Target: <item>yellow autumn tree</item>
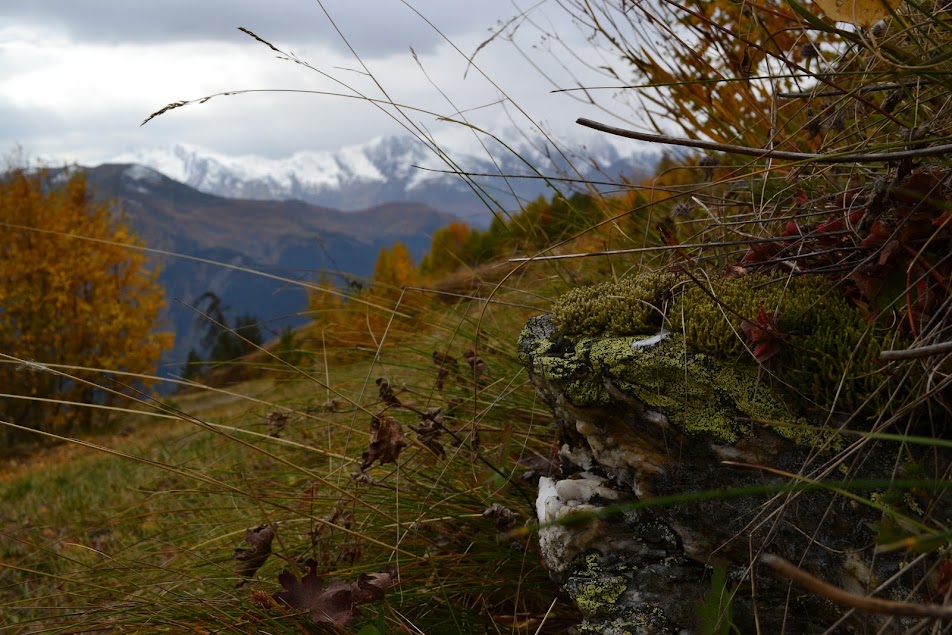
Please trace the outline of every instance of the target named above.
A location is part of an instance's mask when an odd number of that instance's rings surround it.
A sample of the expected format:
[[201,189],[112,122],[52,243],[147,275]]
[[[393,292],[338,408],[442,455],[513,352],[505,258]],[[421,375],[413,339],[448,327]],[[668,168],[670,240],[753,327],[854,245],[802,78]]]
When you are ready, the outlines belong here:
[[374,292],[385,296],[392,295],[394,291],[399,291],[402,287],[414,285],[418,283],[416,267],[406,246],[401,242],[395,242],[390,249],[385,247],[380,250],[375,266],[373,276],[373,284]]
[[[141,243],[123,223],[114,221],[107,205],[96,203],[82,173],[13,170],[0,177],[0,223],[6,236],[0,247],[0,355],[0,377],[5,395],[0,398],[0,417],[3,421],[38,430],[70,433],[91,428],[97,409],[88,405],[111,405],[131,386],[141,389],[150,382],[124,376],[113,376],[110,371],[153,374],[162,353],[172,345],[173,335],[159,330],[165,294],[156,279],[159,269],[140,251],[127,248]],[[22,435],[8,425],[5,437],[10,443]]]
[[308,306],[315,322],[327,325],[334,324],[343,305],[340,291],[335,287],[332,277],[326,272],[322,272],[319,276],[316,286],[308,290]]
[[463,265],[472,264],[464,260],[463,250],[472,232],[471,228],[464,221],[454,221],[447,226],[436,230],[433,235],[429,252],[422,258],[419,268],[421,275],[428,280],[432,281],[442,276],[455,271]]

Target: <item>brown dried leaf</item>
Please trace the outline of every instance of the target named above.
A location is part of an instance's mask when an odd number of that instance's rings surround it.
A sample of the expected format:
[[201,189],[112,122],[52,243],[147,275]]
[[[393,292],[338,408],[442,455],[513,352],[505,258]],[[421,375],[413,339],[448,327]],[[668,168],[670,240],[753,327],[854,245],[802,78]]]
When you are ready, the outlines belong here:
[[549,477],[560,473],[561,469],[561,460],[558,443],[553,443],[548,456],[536,453],[529,454],[522,457],[518,460],[518,464],[528,470],[524,478],[537,478],[540,476],[545,476]]
[[508,532],[513,526],[517,519],[515,514],[509,509],[497,503],[495,503],[483,512],[483,517],[495,519],[496,523],[496,531],[499,533]]
[[353,585],[353,595],[355,604],[360,604],[369,602],[382,600],[385,596],[386,592],[393,582],[395,575],[395,568],[391,568],[387,572],[366,574],[362,574],[358,579],[357,583]]
[[443,431],[443,420],[441,408],[435,407],[428,409],[420,415],[421,420],[420,425],[416,428],[412,428],[417,435],[418,440],[438,457],[444,459],[446,455],[445,451],[440,442]]
[[389,381],[386,377],[378,377],[375,382],[378,387],[378,393],[380,400],[390,405],[397,406],[401,406],[402,404],[394,392]]
[[449,373],[448,369],[444,367],[439,367],[438,372],[437,379],[435,383],[435,387],[437,391],[442,391],[445,386],[445,381],[448,377]]
[[407,445],[401,423],[391,416],[385,415],[381,417],[374,417],[371,423],[371,436],[369,449],[362,454],[361,471],[366,470],[376,462],[382,465],[389,463],[395,463],[398,459],[401,452]]
[[465,353],[465,357],[472,370],[474,376],[477,381],[482,381],[488,379],[489,376],[488,369],[484,361],[478,356],[476,354],[474,350],[470,350]]
[[246,578],[252,578],[272,553],[271,546],[276,533],[273,525],[263,524],[253,528],[246,529],[245,540],[251,545],[251,549],[236,548],[234,554],[236,574]]
[[432,354],[432,359],[434,364],[442,368],[448,368],[455,371],[458,370],[458,363],[456,359],[447,354],[443,354],[435,351]]
[[269,430],[269,436],[276,438],[280,438],[280,434],[284,429],[290,420],[290,414],[276,410],[269,413],[267,417]]
[[299,580],[286,569],[279,575],[278,581],[286,590],[277,592],[273,596],[274,600],[282,602],[295,609],[306,610],[316,624],[326,623],[345,626],[356,616],[356,605],[382,599],[392,582],[395,575],[395,569],[391,569],[386,572],[362,575],[356,582],[350,583],[332,578],[325,587],[323,578],[316,573],[317,563],[313,560],[308,560],[305,564],[306,574]]
[[814,0],[828,18],[835,21],[844,22],[860,26],[869,27],[887,16],[899,6],[902,0]]

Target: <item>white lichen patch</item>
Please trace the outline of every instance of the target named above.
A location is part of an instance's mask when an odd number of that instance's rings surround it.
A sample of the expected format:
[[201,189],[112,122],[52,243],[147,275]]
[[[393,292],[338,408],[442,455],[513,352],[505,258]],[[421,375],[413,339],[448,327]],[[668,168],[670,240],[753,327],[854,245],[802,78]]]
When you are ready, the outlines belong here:
[[656,335],[641,339],[635,339],[631,344],[632,348],[636,348],[652,346],[659,343],[667,338],[671,333],[665,329],[663,327]]
[[539,482],[539,491],[536,502],[536,510],[539,521],[539,539],[542,556],[548,568],[556,574],[562,574],[577,555],[589,549],[609,550],[613,547],[606,542],[606,523],[595,515],[604,507],[623,500],[624,494],[609,486],[607,479],[584,471],[571,479],[557,480],[543,476]]

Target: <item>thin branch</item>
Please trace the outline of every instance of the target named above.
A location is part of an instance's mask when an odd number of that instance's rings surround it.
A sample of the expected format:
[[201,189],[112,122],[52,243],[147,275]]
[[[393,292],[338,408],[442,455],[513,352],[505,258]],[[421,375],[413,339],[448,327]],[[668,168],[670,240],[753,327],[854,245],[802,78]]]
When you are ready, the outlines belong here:
[[933,356],[952,352],[952,341],[901,350],[889,350],[881,352],[880,358],[887,361],[915,359]]
[[[575,258],[616,255],[688,249],[707,249],[724,247],[747,246],[752,244],[777,243],[802,241],[803,237],[799,235],[794,235],[730,241],[708,242],[643,247],[564,254],[559,254],[546,256],[540,255],[525,257],[509,258],[508,262],[514,263],[569,259]],[[824,232],[824,236],[838,235],[847,233],[851,230],[837,230],[829,232]]]
[[872,613],[944,620],[952,620],[952,606],[903,602],[853,594],[830,584],[806,572],[780,557],[765,553],[760,556],[759,561],[813,594],[823,597],[840,606]]
[[[919,79],[903,82],[895,82],[866,86],[859,89],[859,93],[864,94],[889,90],[920,86],[931,82],[919,78]],[[777,93],[777,97],[789,99],[810,99],[848,95],[849,91],[841,89],[834,89],[820,92],[783,92]]]
[[904,151],[860,154],[824,154],[792,152],[749,147],[645,133],[613,127],[580,117],[576,122],[580,125],[618,136],[649,142],[690,147],[756,157],[817,163],[874,162],[884,162],[905,159],[952,154],[952,144],[947,144]]

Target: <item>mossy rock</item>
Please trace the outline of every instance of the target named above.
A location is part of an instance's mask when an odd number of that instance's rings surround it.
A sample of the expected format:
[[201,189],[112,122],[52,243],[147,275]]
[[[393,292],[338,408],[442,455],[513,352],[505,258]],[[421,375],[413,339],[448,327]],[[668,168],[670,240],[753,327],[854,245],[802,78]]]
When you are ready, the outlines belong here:
[[535,323],[530,321],[520,341],[522,346],[530,346],[523,353],[523,363],[542,379],[558,383],[569,403],[578,408],[597,408],[610,406],[617,401],[606,386],[611,386],[637,399],[652,410],[662,413],[675,425],[687,434],[708,438],[720,443],[733,444],[751,435],[754,425],[769,425],[776,433],[801,445],[826,450],[839,448],[841,443],[832,429],[818,428],[776,398],[756,367],[719,364],[710,355],[687,351],[684,335],[667,333],[657,336],[611,336],[568,338],[555,336],[554,341],[531,331]]
[[650,272],[571,291],[557,300],[553,310],[560,334],[570,337],[613,337],[655,333],[662,327],[683,335],[687,350],[707,354],[721,363],[757,368],[752,343],[744,333],[744,325],[756,325],[759,312],[768,318],[777,335],[779,352],[762,365],[774,390],[794,399],[805,411],[823,415],[830,412],[876,414],[905,391],[894,392],[901,380],[889,373],[878,358],[884,349],[905,347],[908,343],[898,332],[879,327],[848,302],[828,279],[818,276],[775,278],[759,275],[696,281],[685,276],[666,272]]
[[681,279],[677,274],[662,272],[653,272],[637,276],[630,276],[614,281],[573,289],[558,299],[554,307],[554,312],[561,331],[565,334],[579,336],[652,334],[661,327],[665,313],[666,302]]

